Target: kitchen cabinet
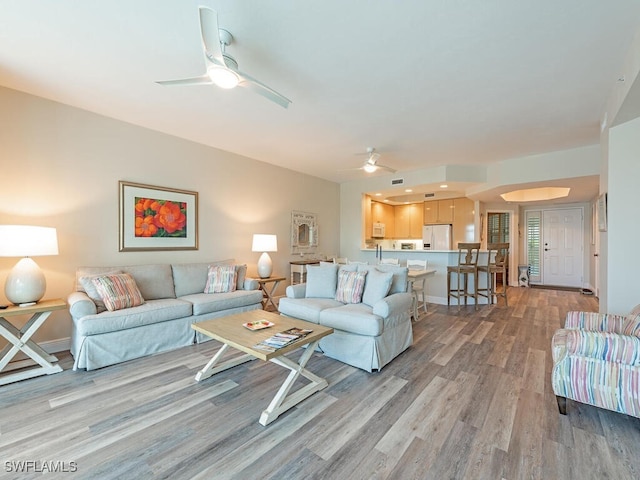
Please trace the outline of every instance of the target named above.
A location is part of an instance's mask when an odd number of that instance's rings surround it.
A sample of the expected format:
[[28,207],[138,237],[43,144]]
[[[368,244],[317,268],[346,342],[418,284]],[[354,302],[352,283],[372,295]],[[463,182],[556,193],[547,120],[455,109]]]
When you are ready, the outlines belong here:
[[453,200],[454,206],[453,211],[454,213],[452,238],[453,236],[453,246],[460,242],[475,242],[475,206],[473,201],[467,198],[457,198]]
[[452,224],[454,221],[454,199],[444,199],[442,200],[437,200],[424,202],[424,215],[423,220],[424,224]]
[[394,238],[405,239],[410,239],[414,238],[418,239],[422,239],[422,230],[424,217],[423,204],[421,203],[411,203],[413,204],[399,205],[394,207],[395,211],[395,227]]
[[391,205],[379,202],[373,201],[371,203],[371,219],[372,223],[381,223],[385,225],[385,238],[393,238],[395,233],[395,214],[394,207]]

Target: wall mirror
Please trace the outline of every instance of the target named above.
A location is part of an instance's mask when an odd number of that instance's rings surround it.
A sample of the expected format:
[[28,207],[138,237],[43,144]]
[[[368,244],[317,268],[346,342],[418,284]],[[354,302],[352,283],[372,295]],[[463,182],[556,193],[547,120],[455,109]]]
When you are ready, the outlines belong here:
[[315,213],[302,212],[298,211],[292,211],[291,224],[291,237],[292,253],[302,254],[315,252],[318,245],[318,234],[317,217]]

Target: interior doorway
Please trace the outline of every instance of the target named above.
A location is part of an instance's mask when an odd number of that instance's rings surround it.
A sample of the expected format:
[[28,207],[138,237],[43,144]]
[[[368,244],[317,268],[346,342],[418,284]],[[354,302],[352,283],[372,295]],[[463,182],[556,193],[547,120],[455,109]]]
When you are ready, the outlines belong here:
[[[510,243],[507,271],[507,284],[512,286],[517,284],[517,250],[512,237],[512,232],[517,231],[514,221],[517,221],[517,217],[512,211],[500,210],[487,210],[486,215],[487,219],[486,232],[486,243]],[[502,283],[502,279],[498,278],[498,283]]]

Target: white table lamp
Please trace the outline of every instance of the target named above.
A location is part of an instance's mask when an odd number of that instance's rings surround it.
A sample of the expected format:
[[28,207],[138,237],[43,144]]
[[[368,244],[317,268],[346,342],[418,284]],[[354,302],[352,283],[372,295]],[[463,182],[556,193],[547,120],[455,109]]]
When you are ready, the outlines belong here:
[[261,278],[267,278],[271,276],[273,268],[272,260],[271,259],[267,252],[277,252],[277,236],[270,234],[253,234],[252,252],[263,252],[259,259],[257,266],[258,273]]
[[0,225],[0,256],[7,257],[23,257],[10,272],[5,282],[5,297],[14,304],[22,306],[35,303],[43,297],[46,289],[46,281],[43,273],[37,264],[29,257],[33,256],[58,255],[57,233],[55,228],[46,227],[15,225]]

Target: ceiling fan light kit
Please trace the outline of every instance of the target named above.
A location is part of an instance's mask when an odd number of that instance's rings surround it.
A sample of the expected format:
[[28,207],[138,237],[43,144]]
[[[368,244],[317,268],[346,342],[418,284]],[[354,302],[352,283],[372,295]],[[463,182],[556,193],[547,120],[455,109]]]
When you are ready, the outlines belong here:
[[239,78],[237,74],[229,69],[214,65],[209,67],[207,73],[213,83],[219,87],[225,89],[231,89],[236,87],[239,82]]
[[238,70],[238,65],[235,59],[225,51],[226,47],[233,42],[233,36],[229,31],[218,28],[217,12],[211,8],[200,6],[199,10],[201,37],[207,71],[205,75],[198,77],[164,81],[157,81],[158,84],[168,86],[213,84],[224,89],[230,89],[240,86],[252,91],[272,101],[285,108],[291,103],[289,99],[250,76]]

